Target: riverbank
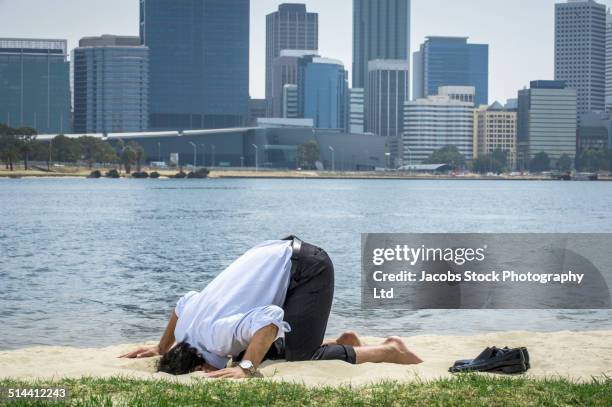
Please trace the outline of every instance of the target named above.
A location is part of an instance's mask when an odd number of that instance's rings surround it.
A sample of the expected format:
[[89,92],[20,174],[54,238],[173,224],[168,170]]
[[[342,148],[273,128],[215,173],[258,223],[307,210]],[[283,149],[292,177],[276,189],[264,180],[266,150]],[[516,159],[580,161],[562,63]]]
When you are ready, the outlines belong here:
[[[459,176],[424,174],[416,174],[393,172],[339,172],[319,171],[271,170],[218,170],[212,169],[208,178],[217,179],[335,179],[392,180],[456,180],[511,181],[551,181],[550,176],[536,175],[526,175],[512,176],[508,175],[494,176],[487,176],[476,174],[468,174]],[[0,168],[0,178],[84,178],[90,174],[91,170],[79,167],[67,167],[50,171],[36,170],[28,170],[18,169],[14,171],[8,171]],[[178,170],[173,171],[144,168],[143,170],[149,173],[155,171],[159,173],[161,178],[170,178],[176,174]],[[599,181],[612,181],[612,177],[600,177]],[[130,178],[127,174],[123,173],[121,177]],[[102,173],[107,172],[103,168]]]
[[[265,362],[260,371],[265,379],[271,381],[294,382],[308,386],[359,386],[387,381],[410,383],[453,378],[447,369],[455,360],[476,357],[486,346],[511,347],[526,346],[530,351],[532,368],[523,376],[532,379],[562,378],[575,382],[587,383],[594,378],[612,377],[612,343],[608,340],[612,335],[612,331],[574,332],[565,331],[553,333],[512,332],[486,334],[471,336],[417,336],[404,339],[410,348],[426,362],[413,366],[386,364],[373,364],[351,365],[339,361],[285,362]],[[155,372],[156,359],[118,359],[117,356],[139,346],[139,344],[113,346],[100,349],[83,349],[67,347],[40,347],[0,352],[0,379],[25,380],[44,380],[64,378],[78,379],[84,377],[108,378],[118,376],[141,380],[169,380],[174,382],[189,383],[195,378],[202,379],[199,373],[177,377]],[[383,339],[370,337],[364,339],[366,344],[379,344]],[[485,374],[494,378],[498,375]]]

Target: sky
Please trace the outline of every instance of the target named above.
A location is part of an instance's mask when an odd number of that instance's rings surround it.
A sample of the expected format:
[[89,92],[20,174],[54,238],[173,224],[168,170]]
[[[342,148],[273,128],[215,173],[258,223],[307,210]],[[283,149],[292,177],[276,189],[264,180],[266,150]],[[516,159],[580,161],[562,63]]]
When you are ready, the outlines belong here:
[[[411,52],[416,51],[427,35],[468,36],[473,43],[488,43],[490,47],[489,86],[489,96],[490,102],[515,98],[518,90],[528,85],[530,80],[554,78],[554,4],[559,0],[412,0],[411,39]],[[0,0],[0,37],[48,38],[67,39],[69,48],[74,48],[81,37],[105,34],[138,35],[138,0]],[[342,60],[350,73],[352,62],[352,0],[303,0],[309,11],[319,12],[319,53],[323,56]],[[250,73],[250,92],[252,98],[263,98],[265,90],[265,15],[276,10],[281,0],[251,0]],[[612,0],[606,0],[608,6],[612,5]]]

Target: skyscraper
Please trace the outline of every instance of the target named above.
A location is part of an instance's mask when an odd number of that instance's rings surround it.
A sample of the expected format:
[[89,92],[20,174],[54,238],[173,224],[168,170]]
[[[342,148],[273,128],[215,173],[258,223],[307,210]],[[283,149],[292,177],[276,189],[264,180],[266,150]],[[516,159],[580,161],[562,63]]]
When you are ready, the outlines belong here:
[[318,57],[307,56],[300,59],[298,79],[298,104],[300,117],[313,119],[315,128],[326,129],[345,129],[346,100],[348,87],[348,75],[342,63],[336,60]]
[[12,127],[33,127],[41,134],[49,134],[70,132],[72,128],[71,119],[71,109],[69,63],[67,59],[67,40],[28,39],[0,38],[0,122]]
[[608,111],[612,109],[612,15],[608,10],[608,14],[606,16],[606,45],[605,68],[605,110]]
[[569,0],[565,3],[555,3],[555,79],[564,81],[568,87],[577,90],[577,111],[578,115],[591,111],[600,111],[604,109],[605,77],[606,7],[592,0]]
[[413,64],[413,99],[424,98],[432,95],[436,95],[440,87],[447,86],[473,86],[476,90],[475,101],[477,105],[488,104],[488,44],[468,44],[466,37],[441,37],[431,36],[420,46],[420,50],[414,53]]
[[368,63],[372,60],[388,59],[393,60],[410,60],[410,24],[411,0],[353,0],[353,88],[365,88],[368,80]]
[[249,101],[249,117],[247,123],[248,126],[257,126],[257,119],[266,117],[267,105],[265,99],[252,99],[252,97]]
[[529,89],[519,90],[518,95],[518,113],[517,134],[519,170],[528,168],[529,162],[537,154],[544,151],[549,157],[555,163],[564,153],[574,160],[576,151],[577,107],[577,101],[576,90],[568,88],[563,81],[540,81],[531,81]]
[[[274,96],[273,91],[273,76],[274,78],[273,66],[274,60],[281,55],[281,51],[286,50],[307,50],[314,51],[309,54],[316,54],[318,49],[318,13],[307,12],[306,4],[296,4],[287,3],[279,5],[278,11],[268,14],[266,18],[266,96],[271,114]],[[283,84],[277,89],[282,89]],[[277,102],[277,108],[281,103]]]
[[403,130],[402,119],[403,102],[409,99],[409,60],[374,60],[369,62],[368,79],[366,90],[366,112],[367,118],[366,122],[367,130],[380,136],[400,137]]
[[141,45],[139,37],[104,35],[100,37],[89,37],[81,39],[78,48],[73,49],[74,107],[74,133],[84,133],[136,132],[148,129],[149,87],[149,49]]
[[301,57],[312,55],[316,56],[316,51],[296,50],[282,50],[279,57],[275,58],[272,65],[272,89],[271,110],[268,110],[269,116],[274,117],[282,117],[283,103],[283,90],[286,85],[297,85],[298,81],[298,63]]
[[187,129],[237,127],[245,124],[248,113],[249,89],[249,24],[250,0],[140,0],[140,42],[150,48],[150,128],[155,129]]

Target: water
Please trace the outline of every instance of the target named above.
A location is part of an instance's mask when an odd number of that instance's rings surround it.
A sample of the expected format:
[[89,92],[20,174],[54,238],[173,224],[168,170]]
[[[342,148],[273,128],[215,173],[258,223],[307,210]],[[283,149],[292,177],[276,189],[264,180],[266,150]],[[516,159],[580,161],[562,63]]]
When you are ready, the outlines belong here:
[[460,311],[376,312],[360,310],[360,232],[589,232],[612,233],[612,183],[558,182],[342,180],[170,180],[0,179],[0,349],[41,345],[99,346],[159,338],[178,297],[190,290],[199,290],[230,262],[259,241],[295,234],[328,250],[336,269],[336,294],[328,331],[329,336],[351,328],[368,335],[462,334],[513,329],[547,331],[612,328],[612,311]]

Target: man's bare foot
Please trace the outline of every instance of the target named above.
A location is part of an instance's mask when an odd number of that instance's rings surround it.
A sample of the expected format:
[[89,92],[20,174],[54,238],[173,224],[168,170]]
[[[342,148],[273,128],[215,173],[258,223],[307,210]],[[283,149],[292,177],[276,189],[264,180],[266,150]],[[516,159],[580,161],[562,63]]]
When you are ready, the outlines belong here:
[[418,356],[408,349],[404,341],[400,338],[396,336],[391,336],[386,339],[383,344],[388,346],[394,350],[390,354],[390,358],[389,363],[408,364],[419,364],[423,362]]
[[335,343],[339,345],[347,345],[355,347],[363,346],[356,332],[352,331],[348,331],[346,332],[345,332],[336,339]]

